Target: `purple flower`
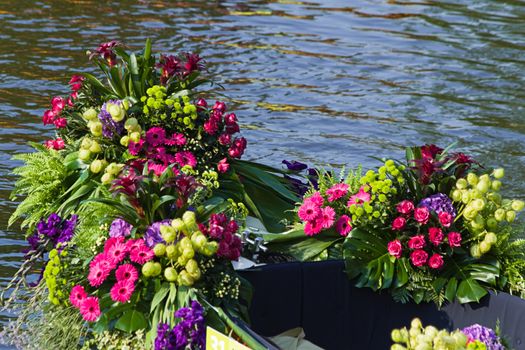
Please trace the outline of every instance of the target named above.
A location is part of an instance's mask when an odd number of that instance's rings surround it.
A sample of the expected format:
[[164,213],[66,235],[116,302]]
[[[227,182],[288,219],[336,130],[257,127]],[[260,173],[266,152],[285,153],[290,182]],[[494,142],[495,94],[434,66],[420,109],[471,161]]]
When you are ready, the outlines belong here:
[[64,220],[54,212],[47,219],[43,219],[38,222],[36,232],[27,239],[30,246],[31,246],[31,250],[37,250],[40,246],[49,244],[54,248],[60,243],[69,242],[74,234],[74,230],[77,224],[78,216],[73,214],[69,220]]
[[144,238],[144,240],[146,244],[149,248],[153,248],[156,244],[161,243],[165,243],[165,242],[161,235],[160,230],[160,226],[163,225],[170,224],[171,220],[164,220],[162,221],[156,222],[149,226],[145,233]]
[[478,340],[482,342],[487,346],[487,350],[505,350],[504,346],[501,343],[500,338],[496,335],[495,331],[487,327],[482,326],[478,324],[473,325],[465,328],[461,331],[471,340]]
[[121,102],[118,100],[111,100],[103,104],[99,113],[98,118],[102,124],[102,133],[104,137],[108,138],[112,138],[115,134],[119,135],[123,134],[124,130],[124,126],[125,122],[124,121],[116,122],[112,119],[111,114],[106,110],[107,103],[121,105]]
[[418,207],[426,207],[429,211],[433,211],[437,214],[440,214],[441,212],[445,212],[449,214],[454,218],[456,217],[456,211],[454,207],[451,199],[446,195],[442,193],[438,193],[436,194],[425,198],[419,203]]
[[192,301],[190,307],[181,308],[175,312],[175,317],[180,318],[180,322],[170,331],[168,325],[162,323],[158,325],[157,337],[155,340],[155,350],[170,350],[199,349],[203,350],[205,347],[205,333],[206,329],[204,315],[204,311],[201,305],[196,301]]
[[286,165],[288,169],[288,170],[297,171],[301,171],[306,169],[309,167],[305,164],[294,160],[290,161],[284,160],[281,162]]
[[110,227],[109,236],[112,237],[116,238],[121,237],[126,237],[130,235],[132,230],[133,226],[122,219],[118,218],[114,220],[113,221]]

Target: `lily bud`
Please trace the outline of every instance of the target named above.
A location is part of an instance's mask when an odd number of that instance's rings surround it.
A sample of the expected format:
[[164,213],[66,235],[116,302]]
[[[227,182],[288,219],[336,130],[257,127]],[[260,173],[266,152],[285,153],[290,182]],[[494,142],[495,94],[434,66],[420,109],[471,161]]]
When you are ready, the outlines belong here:
[[512,209],[515,211],[522,211],[525,207],[525,202],[520,200],[514,200],[511,205]]
[[102,161],[97,159],[98,160],[94,160],[90,165],[90,170],[91,172],[96,174],[102,171],[103,165]]
[[496,179],[500,179],[503,178],[505,173],[503,168],[497,168],[499,169],[494,169],[493,175]]
[[91,153],[90,151],[85,149],[81,149],[78,154],[78,158],[83,161],[87,161],[91,157]]
[[93,122],[90,127],[90,132],[95,136],[101,136],[102,134],[102,124],[99,122]]
[[97,113],[95,109],[93,108],[88,108],[82,115],[82,116],[85,120],[89,120],[88,121],[97,119]]
[[171,267],[167,267],[164,271],[164,276],[168,282],[174,282],[177,280],[178,276],[178,274],[175,268]]
[[96,154],[102,152],[101,146],[100,145],[97,141],[93,140],[93,141],[90,147],[89,146],[89,151]]
[[102,184],[110,184],[114,179],[114,178],[111,174],[107,173],[106,173],[102,175],[101,180]]
[[477,175],[473,173],[469,173],[467,176],[467,181],[470,185],[475,186],[478,182],[479,180]]
[[107,109],[112,118],[115,122],[119,122],[123,120],[125,116],[125,111],[121,108],[119,104],[110,104],[110,105]]

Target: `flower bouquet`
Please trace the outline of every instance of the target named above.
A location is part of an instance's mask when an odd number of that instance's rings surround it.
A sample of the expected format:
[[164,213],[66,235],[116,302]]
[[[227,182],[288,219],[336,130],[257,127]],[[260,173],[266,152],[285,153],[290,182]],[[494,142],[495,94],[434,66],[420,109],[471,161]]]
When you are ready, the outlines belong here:
[[232,321],[232,317],[246,319],[251,288],[234,272],[231,262],[240,258],[242,247],[239,232],[247,215],[254,215],[270,230],[278,230],[297,198],[283,171],[240,159],[247,146],[246,138],[238,136],[240,129],[236,115],[222,102],[208,103],[196,88],[210,81],[201,77],[205,70],[204,61],[194,53],[153,56],[149,39],[141,53],[129,53],[122,44],[115,41],[103,44],[87,54],[100,70],[102,79],[86,72],[75,75],[70,80],[71,93],[66,97],[54,97],[42,120],[56,129],[56,137],[41,145],[33,144],[36,152],[16,157],[25,163],[14,171],[19,176],[12,199],[23,198],[10,220],[10,225],[20,220],[29,244],[22,266],[2,295],[3,306],[15,308],[19,318],[4,329],[4,338],[19,347],[71,349],[75,348],[204,349],[205,324],[223,332],[232,332],[251,348],[260,348],[259,343]]
[[439,304],[446,300],[464,302],[478,301],[491,289],[507,291],[524,295],[524,260],[523,241],[517,238],[517,232],[512,226],[518,212],[524,209],[524,201],[504,199],[499,192],[504,174],[503,169],[486,169],[469,157],[461,153],[452,153],[433,145],[407,149],[407,161],[403,163],[382,159],[383,165],[376,170],[369,170],[362,176],[360,168],[338,178],[328,171],[320,172],[317,186],[312,185],[297,208],[298,222],[293,230],[281,235],[268,235],[267,239],[271,248],[292,253],[298,260],[311,260],[344,257],[349,278],[355,279],[356,286],[390,291],[395,299],[405,302],[411,299],[418,303],[422,301],[433,301]]
[[498,330],[494,330],[477,324],[450,332],[446,330],[439,330],[433,326],[429,326],[423,327],[421,321],[416,317],[411,323],[410,329],[405,328],[399,329],[394,329],[390,335],[395,344],[391,346],[391,350],[429,349],[444,350],[501,350],[510,349],[505,344],[505,340],[498,335]]

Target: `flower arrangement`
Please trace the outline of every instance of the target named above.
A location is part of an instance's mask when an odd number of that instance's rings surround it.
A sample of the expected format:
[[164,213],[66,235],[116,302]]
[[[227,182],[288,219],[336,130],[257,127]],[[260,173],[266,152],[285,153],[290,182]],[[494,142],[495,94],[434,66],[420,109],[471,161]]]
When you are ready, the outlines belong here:
[[478,301],[491,289],[502,290],[523,295],[523,244],[512,227],[517,214],[525,205],[523,201],[503,198],[499,191],[502,186],[503,169],[487,170],[463,153],[453,153],[433,145],[407,149],[407,161],[403,163],[382,159],[383,165],[376,170],[368,170],[364,175],[359,168],[337,178],[331,172],[320,171],[317,188],[312,185],[297,208],[298,222],[294,229],[280,237],[270,235],[267,239],[271,248],[292,253],[299,260],[309,260],[344,257],[349,277],[355,279],[356,286],[389,290],[397,301],[433,301],[441,305],[444,300],[466,302]]
[[433,326],[429,326],[423,327],[420,319],[416,318],[412,320],[410,329],[405,328],[399,329],[394,329],[391,334],[391,338],[396,343],[391,346],[391,350],[429,349],[458,350],[466,349],[469,350],[506,350],[508,347],[504,345],[504,340],[499,337],[495,330],[477,324],[450,332],[446,330],[439,330]]
[[[130,53],[123,44],[112,40],[89,52],[89,59],[99,68],[100,76],[80,72],[70,79],[70,95],[54,97],[41,120],[55,129],[56,137],[41,144],[32,144],[36,152],[16,157],[25,163],[14,172],[19,175],[12,198],[24,198],[10,219],[11,225],[20,220],[29,244],[25,262],[1,296],[5,307],[16,307],[19,317],[6,328],[13,343],[20,347],[59,348],[115,348],[204,349],[204,326],[209,325],[222,332],[234,331],[239,339],[253,348],[260,348],[259,343],[230,320],[230,315],[246,319],[249,288],[236,274],[231,263],[242,255],[242,246],[239,233],[248,214],[255,216],[270,230],[279,230],[298,197],[283,171],[241,159],[248,141],[242,136],[237,116],[222,101],[208,102],[198,88],[211,81],[203,77],[207,69],[201,57],[192,53],[154,56],[149,39],[141,53]],[[35,280],[33,273],[41,267],[40,277]],[[268,208],[267,201],[276,205]]]

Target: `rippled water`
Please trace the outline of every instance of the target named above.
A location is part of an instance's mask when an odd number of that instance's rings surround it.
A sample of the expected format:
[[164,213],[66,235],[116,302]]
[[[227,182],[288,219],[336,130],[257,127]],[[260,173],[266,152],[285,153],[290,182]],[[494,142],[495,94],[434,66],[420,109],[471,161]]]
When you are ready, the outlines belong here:
[[525,118],[524,113],[525,69],[525,1],[462,0],[446,1],[340,0],[297,1],[292,0],[212,1],[100,1],[77,0],[67,1],[1,0],[0,9],[0,284],[4,285],[21,261],[20,249],[23,243],[16,231],[6,229],[7,219],[16,204],[7,200],[15,178],[9,173],[18,164],[9,159],[15,154],[29,150],[28,141],[40,142],[52,132],[40,124],[40,118],[52,95],[66,93],[68,77],[77,70],[90,69],[84,51],[103,41],[118,39],[138,50],[147,36],[153,38],[156,52],[200,51],[225,87],[225,92],[234,105],[249,143],[248,157],[276,165],[283,159],[295,158],[313,163],[334,165],[366,163],[369,156],[392,155],[402,157],[404,145],[435,143],[445,145],[458,140],[461,148],[489,164],[506,166],[509,181],[506,192],[525,199]]

